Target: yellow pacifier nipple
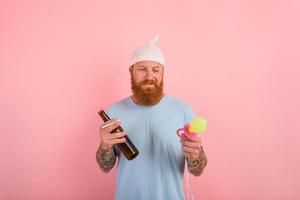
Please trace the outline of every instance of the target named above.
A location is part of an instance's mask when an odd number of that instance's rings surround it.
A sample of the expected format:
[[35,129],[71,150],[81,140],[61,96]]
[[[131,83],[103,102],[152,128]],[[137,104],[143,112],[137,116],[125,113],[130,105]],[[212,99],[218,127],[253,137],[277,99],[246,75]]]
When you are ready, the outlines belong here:
[[205,131],[205,130],[207,127],[207,123],[206,119],[205,119],[202,117],[197,116],[193,118],[190,124],[189,132],[199,133]]

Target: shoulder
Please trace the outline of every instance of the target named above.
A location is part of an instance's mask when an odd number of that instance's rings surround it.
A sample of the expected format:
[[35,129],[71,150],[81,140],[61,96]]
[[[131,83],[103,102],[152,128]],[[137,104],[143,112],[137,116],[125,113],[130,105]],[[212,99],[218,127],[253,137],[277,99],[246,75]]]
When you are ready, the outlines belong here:
[[167,98],[169,103],[174,104],[174,106],[178,107],[179,108],[191,109],[193,107],[185,101],[179,98],[172,96],[168,95]]
[[115,102],[108,106],[107,111],[108,113],[112,115],[117,112],[121,109],[123,109],[128,105],[129,101],[129,98],[131,97],[126,97],[124,98],[119,100]]
[[168,100],[171,105],[173,109],[176,108],[176,110],[184,115],[184,118],[185,122],[188,122],[196,115],[194,111],[192,106],[183,100],[176,97],[170,96],[168,96]]

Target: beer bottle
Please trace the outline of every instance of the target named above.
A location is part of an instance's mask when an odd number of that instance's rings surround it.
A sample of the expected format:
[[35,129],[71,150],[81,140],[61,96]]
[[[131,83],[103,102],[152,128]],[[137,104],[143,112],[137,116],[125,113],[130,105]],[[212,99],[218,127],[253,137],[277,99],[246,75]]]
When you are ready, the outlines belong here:
[[[116,144],[120,150],[128,160],[131,160],[135,158],[139,153],[138,149],[137,149],[127,135],[123,136],[125,137],[126,141],[123,143]],[[109,117],[104,111],[105,110],[100,110],[98,113],[101,117],[104,122],[105,122],[111,119]],[[124,131],[122,127],[120,126],[111,131],[112,135],[114,133],[120,132],[122,132]]]

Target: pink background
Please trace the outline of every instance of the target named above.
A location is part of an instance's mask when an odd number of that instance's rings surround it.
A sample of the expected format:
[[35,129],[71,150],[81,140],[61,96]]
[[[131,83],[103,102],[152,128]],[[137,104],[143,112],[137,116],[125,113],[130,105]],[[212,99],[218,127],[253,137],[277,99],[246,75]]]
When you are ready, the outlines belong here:
[[130,94],[129,76],[127,63],[132,50],[138,45],[151,38],[157,33],[161,36],[159,44],[167,59],[165,71],[165,88],[167,93],[181,98],[193,105],[198,114],[207,117],[208,127],[202,139],[208,158],[208,165],[203,175],[197,178],[191,177],[191,186],[196,199],[217,200],[221,199],[240,200],[273,200],[300,199],[299,123],[295,117],[300,111],[300,68],[300,13],[300,3],[296,0],[236,0],[188,1],[171,0],[165,1],[81,1],[67,0],[45,1],[25,1],[1,0],[0,7],[0,121],[1,144],[0,199],[74,199],[113,199],[115,170],[109,174],[102,173],[96,164],[95,153],[99,143],[98,129],[101,121],[96,111]]

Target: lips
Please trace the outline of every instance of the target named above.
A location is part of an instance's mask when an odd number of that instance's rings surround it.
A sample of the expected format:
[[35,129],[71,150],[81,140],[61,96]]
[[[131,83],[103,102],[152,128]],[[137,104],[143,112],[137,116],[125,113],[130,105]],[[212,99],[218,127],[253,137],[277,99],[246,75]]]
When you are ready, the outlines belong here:
[[157,86],[157,82],[154,80],[146,80],[142,82],[141,85],[148,86]]

